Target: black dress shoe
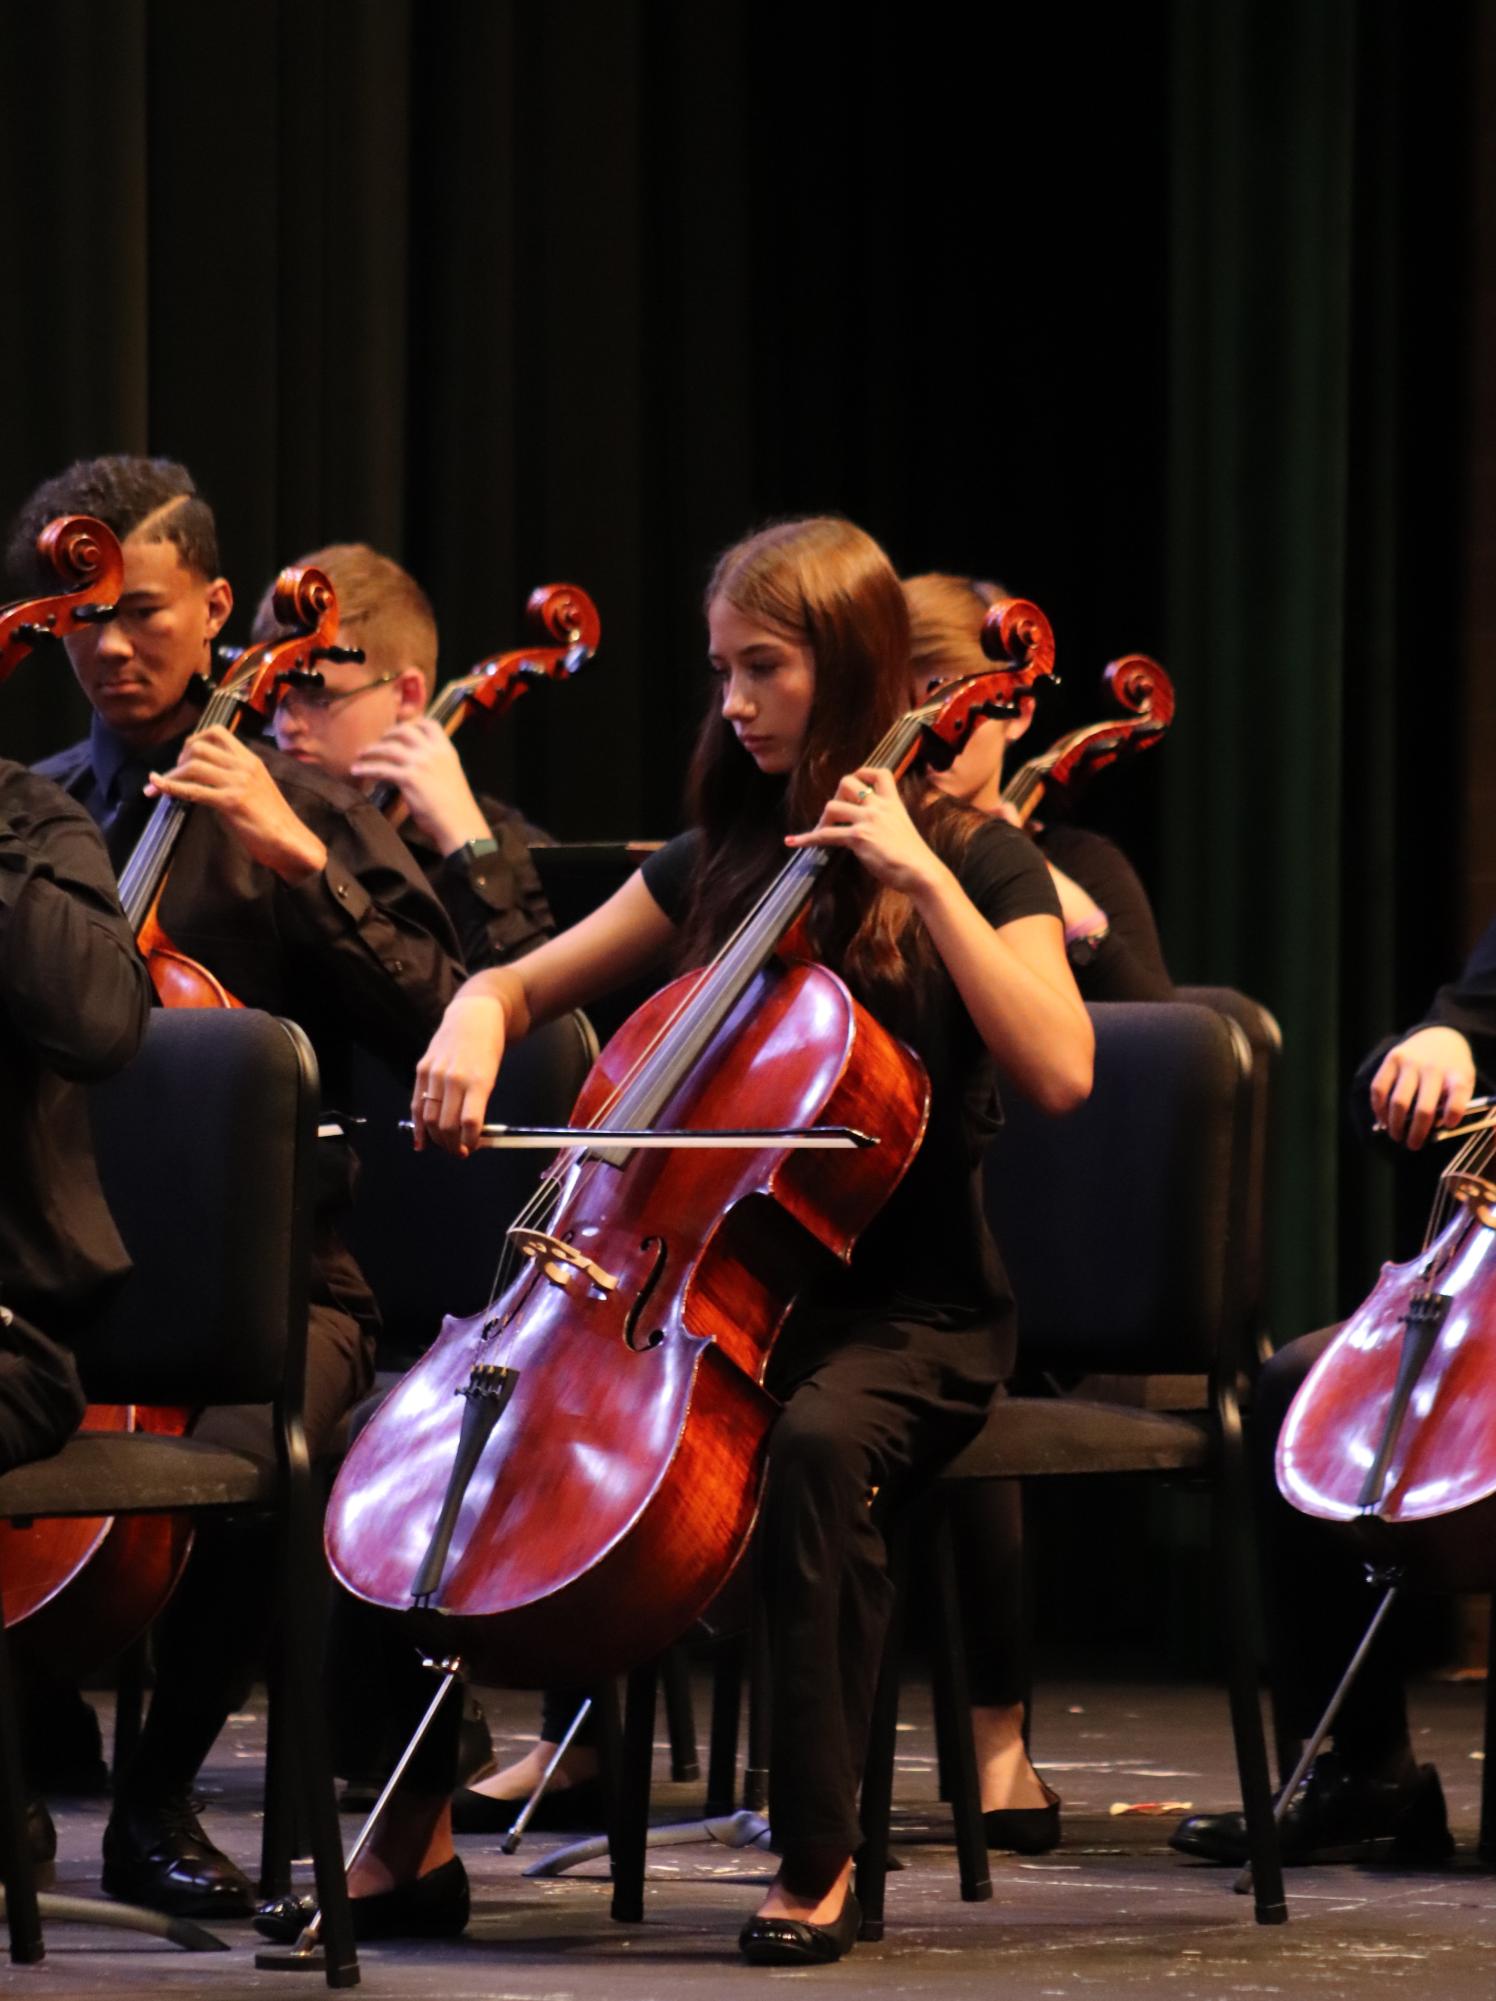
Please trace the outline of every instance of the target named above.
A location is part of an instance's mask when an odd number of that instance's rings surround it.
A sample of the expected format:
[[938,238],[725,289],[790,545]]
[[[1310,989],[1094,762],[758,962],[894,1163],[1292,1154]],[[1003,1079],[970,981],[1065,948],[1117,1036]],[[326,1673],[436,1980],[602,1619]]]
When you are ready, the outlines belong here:
[[[469,1884],[462,1860],[455,1856],[432,1871],[388,1891],[350,1900],[355,1940],[362,1942],[393,1938],[433,1938],[458,1936],[466,1927],[470,1914]],[[255,1930],[276,1943],[294,1943],[316,1910],[315,1897],[288,1895],[261,1906],[252,1918]]]
[[[1447,1861],[1454,1848],[1438,1773],[1432,1765],[1419,1766],[1410,1778],[1390,1781],[1352,1771],[1332,1752],[1319,1756],[1278,1826],[1281,1861],[1291,1865],[1372,1859],[1379,1843],[1389,1842],[1397,1859],[1426,1863]],[[1239,1867],[1249,1860],[1245,1818],[1241,1813],[1193,1816],[1182,1822],[1168,1842],[1177,1852]]]
[[[594,1778],[547,1788],[528,1824],[528,1831],[539,1832],[602,1830],[607,1824],[606,1797],[600,1779]],[[453,1797],[452,1822],[455,1833],[508,1833],[528,1797],[498,1798],[464,1785]]]
[[779,1916],[754,1915],[745,1925],[739,1935],[739,1949],[749,1962],[758,1965],[792,1965],[825,1964],[841,1959],[853,1948],[860,1930],[861,1912],[855,1895],[849,1886],[840,1914],[833,1925],[825,1926]]
[[142,1803],[117,1800],[104,1834],[102,1886],[107,1894],[175,1916],[217,1918],[247,1916],[253,1907],[253,1887],[244,1872],[208,1839],[186,1795],[178,1795],[161,1802]]
[[1059,1845],[1061,1797],[1041,1779],[1040,1784],[1045,1795],[1045,1804],[1040,1807],[985,1810],[982,1815],[988,1850],[1010,1851],[1023,1855],[1036,1855],[1049,1852]]

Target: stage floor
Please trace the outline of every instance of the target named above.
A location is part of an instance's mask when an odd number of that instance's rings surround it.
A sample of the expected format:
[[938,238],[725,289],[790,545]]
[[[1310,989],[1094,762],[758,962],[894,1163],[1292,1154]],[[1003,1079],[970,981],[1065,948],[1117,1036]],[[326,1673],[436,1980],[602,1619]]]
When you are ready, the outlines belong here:
[[[1177,1816],[1113,1816],[1114,1802],[1191,1802],[1199,1810],[1230,1803],[1233,1771],[1224,1696],[1209,1687],[1069,1683],[1042,1690],[1035,1732],[1041,1765],[1066,1800],[1064,1844],[1050,1857],[993,1857],[994,1901],[961,1904],[952,1849],[940,1835],[927,1697],[915,1687],[899,1737],[898,1822],[914,1838],[898,1848],[906,1867],[889,1879],[887,1937],[831,1969],[765,1972],[741,1964],[733,1940],[773,1859],[712,1844],[655,1851],[642,1927],[610,1921],[605,1861],[559,1881],[525,1880],[523,1868],[562,1837],[538,1838],[507,1859],[493,1838],[467,1837],[459,1844],[473,1881],[474,1918],[466,1937],[452,1945],[372,1945],[361,1952],[365,1989],[377,1995],[501,2001],[692,2001],[774,1980],[871,1995],[1042,2001],[1157,1995],[1180,2001],[1263,1995],[1351,2001],[1380,1996],[1489,1997],[1496,1974],[1496,1879],[1474,1866],[1482,1687],[1426,1685],[1414,1693],[1419,1756],[1439,1764],[1461,1853],[1447,1869],[1322,1868],[1289,1872],[1290,1923],[1260,1929],[1225,1871],[1181,1860],[1163,1846]],[[42,1996],[203,1994],[213,2001],[327,1992],[318,1977],[255,1972],[253,1932],[241,1924],[221,1927],[231,1953],[191,1955],[128,1933],[54,1925],[42,1967],[7,1970],[7,1992]],[[257,1854],[262,1710],[233,1722],[205,1775],[207,1829],[247,1867]],[[93,1895],[104,1807],[59,1804],[59,1891]],[[529,1698],[498,1697],[489,1712],[503,1749],[533,1730]],[[699,1805],[700,1787],[658,1784],[656,1820],[684,1819]]]

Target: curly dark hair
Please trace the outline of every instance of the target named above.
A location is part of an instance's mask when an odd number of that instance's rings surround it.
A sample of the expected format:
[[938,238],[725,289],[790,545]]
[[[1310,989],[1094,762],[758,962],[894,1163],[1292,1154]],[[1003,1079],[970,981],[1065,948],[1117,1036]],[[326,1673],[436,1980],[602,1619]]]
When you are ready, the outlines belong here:
[[6,553],[6,567],[15,585],[25,592],[44,593],[56,583],[52,572],[37,554],[37,539],[48,523],[62,515],[78,513],[96,516],[122,540],[144,524],[149,526],[148,539],[172,542],[186,567],[208,580],[220,573],[215,517],[187,469],[178,463],[136,455],[110,455],[77,461],[37,487],[16,515]]

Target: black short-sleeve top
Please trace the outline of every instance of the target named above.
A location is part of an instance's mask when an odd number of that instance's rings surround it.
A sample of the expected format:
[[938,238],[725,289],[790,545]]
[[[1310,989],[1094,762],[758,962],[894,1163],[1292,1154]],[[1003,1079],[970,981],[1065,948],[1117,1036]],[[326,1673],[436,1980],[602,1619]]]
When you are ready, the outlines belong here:
[[[1000,1324],[1005,1348],[1011,1343],[1011,1296],[982,1209],[980,1167],[983,1147],[1000,1120],[995,1067],[954,984],[939,963],[910,993],[896,1020],[884,1020],[924,1061],[931,1083],[931,1115],[920,1153],[883,1211],[859,1240],[848,1271],[832,1271],[802,1296],[802,1306],[822,1305],[859,1312],[873,1307],[893,1319],[954,1327],[980,1320]],[[1003,821],[990,820],[975,831],[954,870],[961,887],[994,928],[1036,914],[1060,915],[1047,869],[1028,836]],[[695,831],[677,837],[643,863],[643,880],[664,913],[676,924],[684,918],[701,843]]]

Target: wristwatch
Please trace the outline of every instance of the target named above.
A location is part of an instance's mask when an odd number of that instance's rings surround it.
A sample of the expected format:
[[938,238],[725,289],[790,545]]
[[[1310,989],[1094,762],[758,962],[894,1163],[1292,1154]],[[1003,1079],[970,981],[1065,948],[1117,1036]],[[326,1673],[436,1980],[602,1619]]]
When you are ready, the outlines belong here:
[[1073,967],[1082,968],[1090,964],[1109,935],[1110,929],[1109,924],[1104,917],[1099,926],[1086,930],[1077,929],[1073,934],[1067,927],[1065,938],[1066,956]]
[[468,841],[452,852],[448,859],[451,863],[471,869],[480,861],[499,852],[499,842],[492,835]]

